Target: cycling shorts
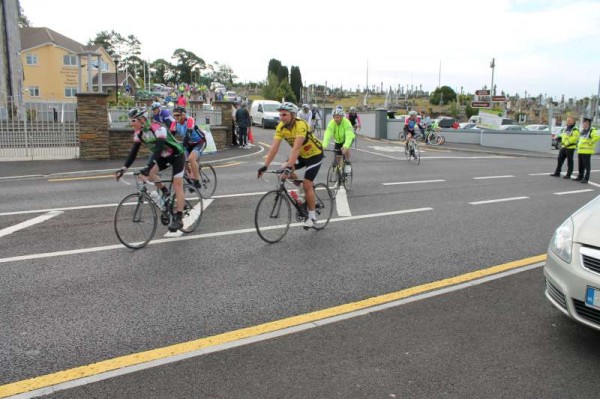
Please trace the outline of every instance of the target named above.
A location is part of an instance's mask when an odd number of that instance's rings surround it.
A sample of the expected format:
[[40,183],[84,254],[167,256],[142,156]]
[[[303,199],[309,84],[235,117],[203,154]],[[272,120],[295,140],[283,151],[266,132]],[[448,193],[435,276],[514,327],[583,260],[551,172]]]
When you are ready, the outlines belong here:
[[[341,155],[342,153],[341,148],[342,150],[343,144],[344,143],[338,143],[336,142],[334,146],[334,150],[337,155]],[[352,139],[352,142],[350,144],[351,147],[355,139]]]
[[301,168],[306,167],[306,170],[303,178],[310,181],[314,181],[317,175],[321,165],[324,157],[323,153],[314,156],[309,158],[299,158],[294,166],[296,170]]
[[155,161],[158,166],[160,171],[164,170],[170,166],[172,166],[173,171],[172,176],[173,178],[178,177],[183,177],[184,170],[185,164],[185,157],[181,155],[176,155],[176,156],[165,158],[160,158]]
[[188,145],[190,146],[185,147],[185,152],[186,158],[190,158],[189,157],[192,152],[196,152],[198,157],[200,156],[206,147],[206,142],[202,142],[192,145]]

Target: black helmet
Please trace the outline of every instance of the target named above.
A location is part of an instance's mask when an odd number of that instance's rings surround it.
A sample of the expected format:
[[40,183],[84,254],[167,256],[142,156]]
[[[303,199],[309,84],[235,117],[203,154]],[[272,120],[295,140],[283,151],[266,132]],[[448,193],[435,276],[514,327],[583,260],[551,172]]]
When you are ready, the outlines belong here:
[[137,119],[138,118],[143,117],[147,118],[146,113],[146,108],[144,107],[140,108],[135,108],[131,109],[128,113],[128,116],[133,119]]
[[593,119],[592,117],[588,115],[584,115],[583,117],[583,121],[587,121],[591,123]]
[[173,111],[175,113],[186,113],[186,108],[182,106],[177,106],[179,107],[175,107]]

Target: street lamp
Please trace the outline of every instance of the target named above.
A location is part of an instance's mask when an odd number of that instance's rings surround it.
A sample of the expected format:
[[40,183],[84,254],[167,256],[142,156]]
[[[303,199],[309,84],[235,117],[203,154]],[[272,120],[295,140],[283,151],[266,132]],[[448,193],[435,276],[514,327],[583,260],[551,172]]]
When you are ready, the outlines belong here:
[[119,95],[119,91],[118,86],[119,86],[118,81],[118,65],[121,58],[116,52],[113,56],[113,61],[115,65],[115,90],[116,100],[116,104],[118,104]]

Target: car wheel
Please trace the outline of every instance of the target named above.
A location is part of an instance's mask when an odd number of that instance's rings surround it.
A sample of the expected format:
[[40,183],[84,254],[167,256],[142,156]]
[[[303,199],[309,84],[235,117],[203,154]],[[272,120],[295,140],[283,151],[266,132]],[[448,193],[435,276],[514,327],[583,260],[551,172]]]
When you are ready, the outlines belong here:
[[261,127],[264,129],[266,129],[265,121],[263,118],[261,121]]

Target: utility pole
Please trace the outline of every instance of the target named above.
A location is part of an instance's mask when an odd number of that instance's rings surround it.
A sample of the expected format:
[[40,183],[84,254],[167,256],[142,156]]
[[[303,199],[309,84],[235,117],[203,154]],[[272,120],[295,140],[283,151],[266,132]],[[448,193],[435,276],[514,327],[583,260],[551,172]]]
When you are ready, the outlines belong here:
[[491,89],[491,94],[494,95],[495,95],[494,82],[494,70],[496,65],[495,64],[495,58],[493,58],[491,63],[490,66],[492,70],[492,77],[490,89]]

